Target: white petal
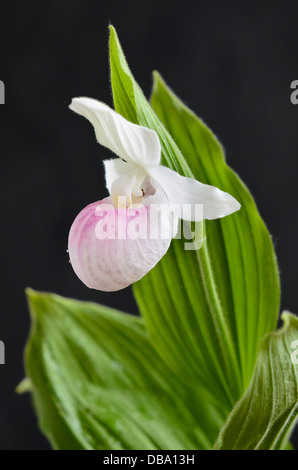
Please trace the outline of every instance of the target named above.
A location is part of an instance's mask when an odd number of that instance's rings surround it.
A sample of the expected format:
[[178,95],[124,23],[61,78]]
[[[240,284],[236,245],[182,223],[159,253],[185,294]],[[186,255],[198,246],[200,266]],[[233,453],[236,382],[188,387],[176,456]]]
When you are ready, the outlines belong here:
[[161,150],[160,143],[157,134],[152,130],[132,123],[128,121],[105,104],[96,100],[83,97],[73,99],[70,105],[70,109],[85,117],[91,122],[94,127],[96,136],[99,143],[113,151],[117,155],[126,161],[140,166],[146,168],[159,164],[160,160]]
[[123,159],[117,158],[113,158],[115,159],[108,160],[104,160],[103,163],[105,168],[105,172],[106,186],[109,192],[111,193],[111,189],[112,185],[114,182],[116,180],[121,176],[125,175],[127,172],[127,165],[129,165],[122,160]]
[[120,159],[113,159],[103,161],[105,168],[106,186],[113,198],[117,196],[128,196],[132,201],[132,194],[140,198],[143,194],[141,187],[144,180],[147,176],[147,173],[140,167],[136,165],[125,162]]
[[[111,189],[111,194],[113,203],[115,208],[122,208],[129,207],[132,203],[132,198],[133,188],[136,182],[136,176],[127,174],[128,175],[121,176],[113,182]],[[125,200],[122,199],[125,198]]]
[[[159,183],[167,195],[174,212],[177,216],[186,220],[199,221],[203,219],[217,219],[231,214],[240,209],[240,205],[235,198],[213,186],[203,184],[194,179],[184,177],[164,166],[158,166],[151,169],[149,173],[151,177]],[[203,218],[199,205],[203,205]]]
[[[75,272],[82,282],[90,288],[105,291],[114,291],[122,289],[139,280],[152,269],[168,250],[171,242],[171,218],[162,212],[157,228],[155,223],[156,219],[151,217],[152,206],[143,207],[139,209],[139,215],[135,216],[131,209],[115,210],[111,203],[111,198],[107,198],[102,201],[91,204],[81,211],[74,221],[69,234],[68,246],[70,261]],[[133,234],[139,234],[138,230],[134,231],[137,222],[141,231],[146,226],[145,237],[134,238]],[[149,236],[152,230],[155,238]],[[99,211],[103,206],[102,215]],[[107,224],[104,228],[103,222]]]

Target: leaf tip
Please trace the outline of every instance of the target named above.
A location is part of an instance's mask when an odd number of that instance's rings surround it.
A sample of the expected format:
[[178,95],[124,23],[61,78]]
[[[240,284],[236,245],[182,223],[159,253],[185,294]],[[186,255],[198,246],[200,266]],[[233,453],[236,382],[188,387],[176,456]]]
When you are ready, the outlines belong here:
[[28,298],[29,298],[33,297],[37,295],[37,291],[36,291],[30,287],[26,287],[25,289],[25,293],[27,297]]
[[283,311],[281,315],[281,318],[283,322],[283,324],[279,331],[279,332],[283,332],[291,325],[296,326],[294,327],[298,328],[298,317],[294,314],[288,311]]
[[18,385],[15,390],[15,391],[17,394],[21,394],[32,391],[32,383],[30,378],[29,377],[25,377]]
[[33,289],[29,287],[25,288],[25,292],[28,304],[30,316],[34,324],[37,317],[37,313],[40,312],[46,312],[48,309],[48,305],[49,299],[51,296],[51,294],[44,293],[36,291]]
[[25,292],[29,305],[30,306],[36,303],[40,297],[40,295],[38,291],[36,291],[30,287],[26,287],[28,288],[25,288]]
[[110,35],[109,38],[110,44],[110,48],[112,44],[115,43],[119,45],[119,40],[115,27],[110,23],[108,27]]
[[158,83],[162,83],[163,81],[161,74],[156,70],[153,70],[152,73],[154,81],[154,82]]

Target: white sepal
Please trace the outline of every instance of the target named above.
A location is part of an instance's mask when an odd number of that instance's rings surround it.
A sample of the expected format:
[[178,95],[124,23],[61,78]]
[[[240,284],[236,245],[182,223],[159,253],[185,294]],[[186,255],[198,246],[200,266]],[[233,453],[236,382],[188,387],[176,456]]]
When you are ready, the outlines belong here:
[[96,136],[99,143],[107,148],[126,161],[145,168],[149,168],[155,165],[158,165],[160,161],[161,151],[160,143],[157,134],[152,130],[132,123],[127,120],[108,106],[101,102],[90,98],[81,97],[73,99],[70,105],[70,109],[88,119],[94,127]]

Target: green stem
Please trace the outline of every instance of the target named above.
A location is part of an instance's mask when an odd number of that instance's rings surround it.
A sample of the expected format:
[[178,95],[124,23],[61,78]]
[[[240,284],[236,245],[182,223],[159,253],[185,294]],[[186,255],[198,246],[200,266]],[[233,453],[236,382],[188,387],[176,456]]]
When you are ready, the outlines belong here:
[[[224,386],[232,405],[239,399],[242,388],[242,384],[240,368],[230,329],[224,314],[218,295],[209,255],[206,240],[199,251],[197,251],[197,256],[203,282],[204,289],[215,332],[222,354],[223,364],[226,380]],[[231,391],[233,397],[231,397]]]

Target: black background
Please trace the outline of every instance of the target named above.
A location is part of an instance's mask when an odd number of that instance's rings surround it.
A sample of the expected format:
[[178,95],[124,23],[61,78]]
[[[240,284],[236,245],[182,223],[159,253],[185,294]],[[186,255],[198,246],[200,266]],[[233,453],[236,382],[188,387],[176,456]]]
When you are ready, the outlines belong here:
[[49,449],[48,444],[38,430],[29,395],[17,396],[13,390],[23,377],[23,350],[29,330],[29,320],[24,290],[28,286],[86,300],[92,300],[136,313],[137,309],[130,290],[109,294],[90,291],[76,278],[69,264],[66,251],[68,231],[76,214],[89,203],[106,196],[101,160],[110,155],[96,144],[92,126],[67,109],[72,97],[83,95],[99,99],[111,105],[108,59],[108,26],[110,22],[116,27],[130,66],[138,82],[149,97],[152,83],[151,71],[157,68],[179,96],[207,122],[224,144],[229,162],[250,188],[273,237],[279,261],[282,283],[282,307],[298,313],[297,290],[298,228],[297,223],[298,107],[290,103],[290,83],[298,77],[298,2],[289,0],[251,1],[177,1],[159,0],[143,1],[57,0],[38,2],[2,1],[0,24],[0,78],[6,85],[6,104],[0,107],[0,144],[1,166],[0,201],[1,233],[1,285],[0,336],[6,347],[6,365],[0,367],[0,449]]

